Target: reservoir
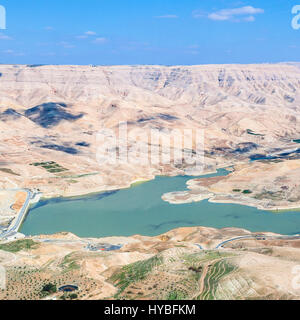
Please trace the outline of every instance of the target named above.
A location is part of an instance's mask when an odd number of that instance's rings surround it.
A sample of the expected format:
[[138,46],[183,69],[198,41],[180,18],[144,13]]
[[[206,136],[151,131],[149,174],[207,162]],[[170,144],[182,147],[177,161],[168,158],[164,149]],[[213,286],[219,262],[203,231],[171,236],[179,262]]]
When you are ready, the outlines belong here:
[[[201,226],[218,228],[229,227],[243,228],[255,232],[264,232],[268,231],[287,235],[300,233],[300,211],[290,211],[279,213],[264,211],[251,207],[233,204],[210,203],[206,200],[188,204],[170,204],[160,199],[163,194],[169,192],[186,190],[186,182],[196,177],[182,176],[175,177],[158,177],[151,181],[135,185],[130,188],[116,191],[101,193],[83,197],[66,199],[62,198],[43,200],[31,208],[20,231],[26,235],[51,234],[66,231],[71,232],[81,237],[127,236],[138,234],[149,236],[155,236],[176,228],[183,227]],[[207,175],[201,177],[208,177],[224,175],[228,173],[225,169],[221,169],[215,174]]]

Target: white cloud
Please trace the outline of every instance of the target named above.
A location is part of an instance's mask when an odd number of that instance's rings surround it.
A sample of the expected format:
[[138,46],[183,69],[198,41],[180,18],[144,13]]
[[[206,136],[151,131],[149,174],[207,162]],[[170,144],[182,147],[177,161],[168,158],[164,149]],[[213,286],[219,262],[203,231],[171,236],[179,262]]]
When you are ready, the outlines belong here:
[[75,46],[74,45],[64,41],[62,41],[57,45],[59,45],[67,49],[74,48]]
[[12,38],[6,35],[2,34],[0,34],[0,40],[12,40]]
[[92,31],[86,31],[85,33],[76,37],[78,39],[86,39],[91,36],[96,36],[97,34],[96,32]]
[[249,22],[254,22],[255,21],[255,17],[253,16],[249,16],[245,18],[244,17],[244,21]]
[[16,56],[23,56],[26,55],[22,52],[15,52],[14,50],[8,49],[6,50],[4,50],[3,53],[6,54]]
[[85,39],[89,37],[86,35],[80,35],[75,38],[80,39]]
[[[251,22],[255,21],[255,19],[254,15],[260,14],[264,13],[264,9],[259,8],[255,8],[251,6],[243,6],[245,7],[229,9],[224,9],[217,11],[214,12],[207,15],[208,18],[215,21],[238,21],[236,22],[243,21]],[[195,11],[193,14],[194,18],[201,18],[205,16],[202,12]]]
[[96,32],[92,31],[89,31],[85,32],[85,35],[96,35]]
[[154,18],[161,19],[175,19],[180,18],[176,15],[172,14],[167,14],[165,15],[157,16]]
[[98,37],[100,38],[96,38],[93,42],[97,44],[105,43],[107,40],[105,37]]

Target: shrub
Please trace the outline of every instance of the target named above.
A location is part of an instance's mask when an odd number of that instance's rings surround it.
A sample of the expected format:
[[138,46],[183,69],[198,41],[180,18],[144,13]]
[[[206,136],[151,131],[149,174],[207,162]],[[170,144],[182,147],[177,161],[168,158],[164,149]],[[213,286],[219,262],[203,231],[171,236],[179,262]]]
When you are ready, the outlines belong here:
[[45,285],[44,285],[42,289],[42,293],[46,293],[50,294],[55,293],[57,292],[57,288],[56,285],[52,284],[53,283],[49,283]]

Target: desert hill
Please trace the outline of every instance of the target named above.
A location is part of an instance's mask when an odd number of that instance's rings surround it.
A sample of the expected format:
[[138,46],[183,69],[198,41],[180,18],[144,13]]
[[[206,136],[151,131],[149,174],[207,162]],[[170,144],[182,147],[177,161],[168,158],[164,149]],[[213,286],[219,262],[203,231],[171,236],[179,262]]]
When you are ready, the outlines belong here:
[[[287,153],[287,157],[298,158],[297,145],[292,140],[300,138],[299,113],[300,68],[293,64],[262,64],[260,65],[225,65],[179,66],[170,67],[162,66],[78,66],[0,65],[0,133],[1,137],[0,150],[1,157],[0,184],[2,188],[22,187],[39,188],[46,195],[73,195],[127,186],[133,181],[141,179],[151,179],[157,174],[184,174],[186,166],[162,165],[152,164],[144,165],[120,164],[116,166],[107,165],[99,166],[96,156],[98,146],[97,133],[105,127],[116,131],[120,121],[127,121],[129,133],[144,134],[155,128],[167,136],[166,129],[204,129],[205,170],[211,171],[218,167],[234,164],[238,162],[247,163],[251,157],[276,153]],[[134,138],[129,139],[129,145],[135,142]],[[144,139],[144,144],[150,143]]]

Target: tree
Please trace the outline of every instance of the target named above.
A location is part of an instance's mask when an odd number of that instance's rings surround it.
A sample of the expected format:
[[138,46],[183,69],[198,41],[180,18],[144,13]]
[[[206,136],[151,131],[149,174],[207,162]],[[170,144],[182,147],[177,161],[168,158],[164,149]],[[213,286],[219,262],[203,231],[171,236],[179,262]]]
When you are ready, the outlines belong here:
[[52,284],[53,283],[49,283],[45,285],[44,285],[42,289],[42,293],[46,293],[50,294],[55,293],[57,292],[57,288],[56,285]]

